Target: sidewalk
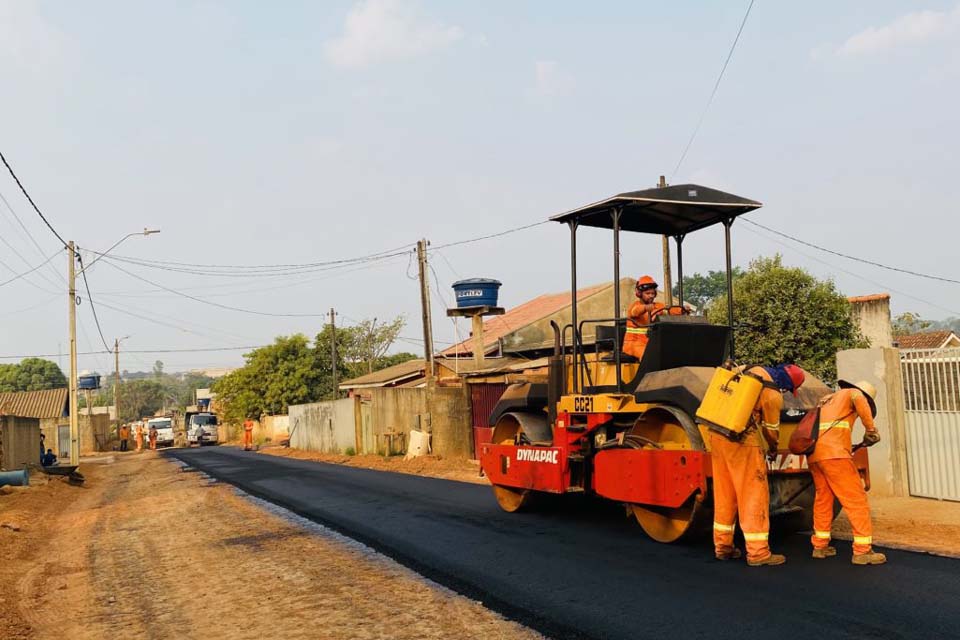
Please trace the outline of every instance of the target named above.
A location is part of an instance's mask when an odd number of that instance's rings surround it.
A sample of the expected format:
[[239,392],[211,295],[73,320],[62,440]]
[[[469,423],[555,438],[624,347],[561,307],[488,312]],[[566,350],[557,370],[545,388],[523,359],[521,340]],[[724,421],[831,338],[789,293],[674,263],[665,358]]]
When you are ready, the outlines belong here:
[[[937,555],[960,558],[960,502],[955,502],[913,497],[875,497],[868,494],[874,526],[873,536],[874,544],[878,546],[932,553]],[[846,540],[852,539],[851,527],[845,515],[842,511],[833,526],[833,537]]]

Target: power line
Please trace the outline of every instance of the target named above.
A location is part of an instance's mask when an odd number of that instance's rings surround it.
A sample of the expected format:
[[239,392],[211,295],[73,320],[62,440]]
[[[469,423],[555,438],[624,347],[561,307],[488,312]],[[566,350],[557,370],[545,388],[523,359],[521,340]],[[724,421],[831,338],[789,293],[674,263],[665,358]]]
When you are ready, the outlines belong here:
[[[2,201],[6,208],[16,221],[36,249],[38,253],[42,258],[45,254],[44,251],[28,228],[25,224],[22,219],[1,191],[0,194],[0,201]],[[65,283],[66,279],[59,270],[53,269],[53,273],[57,275],[60,281]]]
[[442,249],[476,242],[503,236],[545,224],[550,220],[544,220],[539,222],[529,224],[513,228],[500,232],[468,239],[435,246],[433,250]]
[[64,248],[68,247],[67,243],[51,224],[40,210],[8,162],[4,155],[0,151],[0,159],[6,167],[8,171],[15,181],[23,194],[36,212],[40,217],[48,228],[58,239]]
[[[252,346],[222,347],[172,349],[168,348],[152,349],[124,349],[122,354],[156,354],[220,352],[237,351],[262,348],[270,345],[256,345]],[[0,359],[48,358],[53,357],[57,357],[63,354],[30,354],[28,355],[0,355]],[[105,350],[103,351],[90,351],[78,352],[78,355],[93,356],[112,354],[113,350]]]
[[699,131],[707,113],[714,99],[728,65],[730,61],[754,4],[754,0],[750,0],[749,4],[734,40],[731,46],[724,63],[713,87],[712,91],[704,109],[695,127],[671,176],[671,182],[682,164],[693,142]]
[[92,295],[89,286],[86,271],[83,267],[82,259],[80,256],[79,249],[76,252],[81,268],[80,272],[82,276],[87,294],[87,299],[93,315],[97,329],[105,348],[109,351],[110,347],[105,338],[101,327]]
[[956,284],[960,284],[960,280],[931,275],[884,264],[838,252],[803,240],[743,217],[741,219],[750,224],[803,245],[843,258],[881,268],[888,270],[933,280]]
[[26,276],[41,268],[47,264],[55,257],[60,254],[60,249],[47,258],[44,262],[36,266],[25,272],[16,275],[12,278],[3,282],[0,282],[0,287],[2,287]]

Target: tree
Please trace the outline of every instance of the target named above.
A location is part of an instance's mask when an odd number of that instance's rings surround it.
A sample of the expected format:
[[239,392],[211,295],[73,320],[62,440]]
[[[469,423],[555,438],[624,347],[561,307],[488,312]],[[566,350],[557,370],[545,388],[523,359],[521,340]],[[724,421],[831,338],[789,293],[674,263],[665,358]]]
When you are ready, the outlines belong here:
[[[708,271],[706,275],[698,273],[683,277],[684,295],[684,301],[696,306],[698,315],[705,315],[705,310],[711,301],[727,293],[726,271]],[[744,274],[743,268],[734,267],[731,274],[734,281]],[[675,297],[679,297],[679,285],[674,285],[673,292]]]
[[[121,386],[120,418],[124,423],[153,415],[164,406],[164,402],[167,396],[162,383],[155,380],[144,379],[124,382]],[[112,402],[112,389],[105,389],[101,397],[102,401],[106,404]]]
[[67,387],[67,379],[57,364],[51,361],[38,358],[26,358],[18,364],[0,364],[0,391],[32,391]]
[[362,321],[352,328],[352,339],[346,350],[345,357],[351,364],[352,375],[358,376],[372,372],[383,367],[378,365],[395,341],[406,324],[404,316],[398,316],[391,321],[377,324],[377,319]]
[[[734,305],[736,328],[736,358],[743,363],[768,364],[794,362],[830,384],[836,377],[836,353],[840,350],[868,346],[853,321],[850,306],[845,296],[837,291],[833,282],[819,280],[802,269],[783,266],[781,255],[770,258],[760,258],[752,262],[748,270],[734,282]],[[709,305],[707,315],[711,322],[726,324],[726,295],[720,295]]]
[[154,377],[158,379],[162,377],[163,373],[164,364],[161,360],[157,360],[154,365],[153,369],[153,373]]
[[892,324],[892,332],[895,337],[920,333],[929,329],[933,328],[934,322],[922,319],[919,315],[911,312],[904,312],[894,318]]

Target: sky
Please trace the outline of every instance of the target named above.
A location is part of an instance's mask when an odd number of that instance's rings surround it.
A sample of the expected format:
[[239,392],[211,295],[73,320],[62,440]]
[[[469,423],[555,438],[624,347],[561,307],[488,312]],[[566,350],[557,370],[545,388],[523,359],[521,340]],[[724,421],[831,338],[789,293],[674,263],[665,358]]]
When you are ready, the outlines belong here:
[[[950,1],[755,2],[715,98],[703,111],[749,2],[446,2],[422,0],[169,2],[0,0],[0,148],[58,234],[79,244],[87,263],[126,234],[150,227],[162,233],[126,239],[111,256],[177,264],[258,265],[322,263],[388,252],[388,259],[279,277],[253,277],[235,268],[189,267],[190,273],[104,259],[87,270],[91,295],[80,289],[78,350],[103,350],[89,298],[109,346],[122,336],[121,369],[148,370],[158,358],[168,371],[242,364],[242,350],[177,353],[145,352],[261,345],[291,333],[317,334],[333,307],[340,325],[404,315],[409,321],[396,348],[420,353],[419,291],[410,248],[422,237],[436,247],[523,226],[613,194],[654,186],[658,179],[711,186],[764,202],[751,220],[832,250],[905,269],[958,280],[954,183],[960,136],[960,2]],[[2,174],[0,210],[0,283],[53,257],[30,275],[0,287],[0,357],[67,352],[66,254],[6,173]],[[569,287],[568,230],[551,222],[501,237],[430,251],[434,331],[438,350],[470,331],[446,318],[453,280],[471,277],[498,278],[504,307]],[[960,315],[958,285],[900,274],[817,251],[741,222],[732,228],[735,264],[777,253],[851,295],[890,292],[894,314],[909,310],[934,319]],[[611,278],[610,233],[586,229],[580,236],[580,283],[595,284]],[[685,273],[723,268],[723,231],[711,228],[689,238],[684,245]],[[659,238],[626,233],[621,244],[623,274],[661,273]],[[80,370],[112,371],[111,355],[80,356]],[[703,124],[678,169],[681,154],[701,116]]]

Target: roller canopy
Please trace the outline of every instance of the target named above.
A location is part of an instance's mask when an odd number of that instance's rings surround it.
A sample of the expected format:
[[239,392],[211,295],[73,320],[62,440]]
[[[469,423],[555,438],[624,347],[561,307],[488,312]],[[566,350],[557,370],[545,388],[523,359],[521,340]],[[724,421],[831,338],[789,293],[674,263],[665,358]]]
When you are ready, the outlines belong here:
[[707,187],[693,184],[685,184],[625,193],[552,217],[551,220],[567,223],[575,220],[577,225],[613,229],[612,212],[617,208],[621,209],[620,230],[671,236],[679,236],[720,223],[761,207],[759,202]]

